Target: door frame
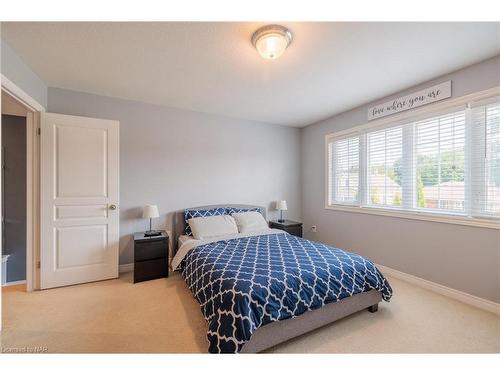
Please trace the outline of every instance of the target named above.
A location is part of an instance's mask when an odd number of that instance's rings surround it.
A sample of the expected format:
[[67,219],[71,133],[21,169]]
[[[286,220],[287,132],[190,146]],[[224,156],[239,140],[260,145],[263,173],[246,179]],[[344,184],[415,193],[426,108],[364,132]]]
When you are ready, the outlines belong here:
[[44,112],[45,108],[28,94],[2,74],[1,77],[1,92],[6,94],[23,106],[27,112],[26,119],[27,133],[26,131],[27,171],[27,178],[26,215],[27,219],[26,224],[26,287],[27,293],[40,288],[40,275],[39,271],[40,251],[40,139],[39,135],[40,123],[40,112]]

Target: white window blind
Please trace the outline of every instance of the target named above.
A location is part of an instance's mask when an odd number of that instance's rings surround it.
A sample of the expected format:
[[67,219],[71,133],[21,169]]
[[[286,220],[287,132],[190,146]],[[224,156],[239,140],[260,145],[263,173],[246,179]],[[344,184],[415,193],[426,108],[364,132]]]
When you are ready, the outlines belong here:
[[331,199],[330,203],[345,204],[351,204],[359,202],[359,137],[352,137],[334,141],[329,144],[329,150],[330,158],[329,171],[330,176],[329,183],[329,188]]
[[401,127],[367,133],[367,204],[377,206],[391,206],[402,207],[403,153],[403,129]]
[[479,218],[485,219],[500,218],[500,99],[490,98],[487,102],[469,103],[444,113],[401,124],[384,128],[379,125],[374,131],[367,127],[355,136],[344,138],[329,136],[328,141],[328,205],[340,205],[405,211]]
[[500,216],[500,104],[499,102],[477,107],[472,109],[473,135],[473,146],[477,151],[473,158],[471,182],[474,201],[475,213],[479,215],[490,216]]
[[415,123],[415,150],[417,203],[417,208],[438,211],[464,211],[465,192],[464,173],[465,165],[464,161],[465,149],[465,112],[461,111],[433,118]]
[[485,155],[486,171],[486,195],[485,193],[486,212],[494,214],[500,214],[500,102],[486,108],[486,151]]

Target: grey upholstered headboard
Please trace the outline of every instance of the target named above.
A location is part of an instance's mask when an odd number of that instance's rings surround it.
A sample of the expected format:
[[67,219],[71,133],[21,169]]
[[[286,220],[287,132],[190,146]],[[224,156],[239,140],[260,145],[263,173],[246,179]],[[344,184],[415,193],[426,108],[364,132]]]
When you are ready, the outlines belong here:
[[177,253],[178,245],[178,237],[184,233],[186,224],[185,220],[184,215],[185,210],[190,209],[197,209],[201,210],[219,207],[238,208],[259,208],[261,213],[267,221],[266,209],[265,207],[253,205],[231,204],[216,204],[218,205],[213,205],[194,207],[188,208],[181,210],[175,212],[173,218],[173,224],[172,231],[173,239],[172,237],[173,249],[174,249],[173,254]]

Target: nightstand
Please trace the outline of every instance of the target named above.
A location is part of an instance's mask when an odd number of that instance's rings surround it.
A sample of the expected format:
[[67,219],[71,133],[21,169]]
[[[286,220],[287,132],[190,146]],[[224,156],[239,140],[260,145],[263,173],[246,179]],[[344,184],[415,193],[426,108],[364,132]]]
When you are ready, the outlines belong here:
[[144,236],[144,232],[139,232],[134,234],[134,283],[149,280],[166,277],[168,277],[168,268],[169,238],[167,233],[162,231],[161,235],[150,237]]
[[302,233],[303,231],[302,227],[302,223],[289,220],[284,220],[284,222],[272,221],[269,222],[269,224],[270,228],[279,229],[283,230],[292,235],[299,236],[297,237],[302,237]]

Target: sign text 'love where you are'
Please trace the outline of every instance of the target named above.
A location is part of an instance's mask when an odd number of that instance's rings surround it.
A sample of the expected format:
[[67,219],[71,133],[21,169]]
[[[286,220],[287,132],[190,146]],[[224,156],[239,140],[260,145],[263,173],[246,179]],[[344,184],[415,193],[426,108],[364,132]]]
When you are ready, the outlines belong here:
[[451,97],[451,81],[447,81],[439,84],[411,94],[385,102],[369,108],[368,113],[368,120],[372,120],[422,106]]

